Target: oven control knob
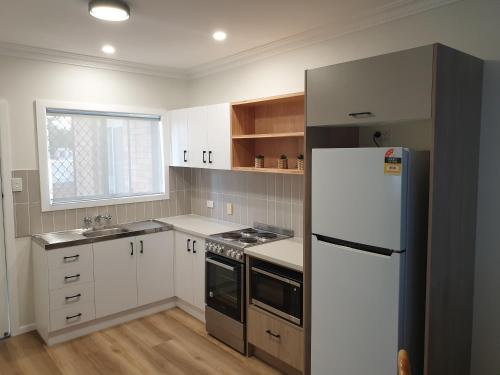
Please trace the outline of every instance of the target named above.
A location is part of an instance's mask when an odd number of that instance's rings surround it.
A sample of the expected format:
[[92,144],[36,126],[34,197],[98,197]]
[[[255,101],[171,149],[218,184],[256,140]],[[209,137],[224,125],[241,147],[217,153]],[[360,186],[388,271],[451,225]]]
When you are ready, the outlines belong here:
[[227,256],[232,257],[234,257],[234,251],[232,250],[230,250],[227,252]]
[[224,247],[219,245],[218,249],[218,253],[220,254],[223,253],[224,249]]
[[242,260],[243,256],[241,253],[239,253],[236,255],[236,259],[238,260]]

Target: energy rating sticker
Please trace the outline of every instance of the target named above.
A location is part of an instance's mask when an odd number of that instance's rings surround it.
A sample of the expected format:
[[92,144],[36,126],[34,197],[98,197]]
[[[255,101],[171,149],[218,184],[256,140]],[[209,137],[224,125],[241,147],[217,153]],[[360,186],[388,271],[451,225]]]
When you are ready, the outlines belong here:
[[385,154],[384,163],[384,174],[389,175],[401,175],[402,171],[402,157],[398,155],[395,154],[394,149],[393,150],[392,148],[387,150]]

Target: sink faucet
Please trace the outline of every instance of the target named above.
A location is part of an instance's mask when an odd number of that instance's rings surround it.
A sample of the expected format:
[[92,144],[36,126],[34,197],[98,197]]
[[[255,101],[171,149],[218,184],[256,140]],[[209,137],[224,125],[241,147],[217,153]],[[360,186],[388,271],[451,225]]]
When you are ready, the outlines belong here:
[[84,228],[86,229],[90,229],[92,225],[93,221],[92,217],[88,216],[87,216],[83,218]]
[[112,218],[111,214],[107,213],[108,214],[98,214],[94,219],[95,226],[99,226],[103,225],[101,223],[103,219],[105,220],[106,224],[109,224]]

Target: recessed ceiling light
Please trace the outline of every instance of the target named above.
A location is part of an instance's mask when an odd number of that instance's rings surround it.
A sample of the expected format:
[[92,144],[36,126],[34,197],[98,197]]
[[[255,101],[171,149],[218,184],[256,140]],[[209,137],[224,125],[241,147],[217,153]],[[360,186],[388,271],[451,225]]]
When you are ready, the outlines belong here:
[[213,33],[213,38],[217,41],[223,41],[227,38],[227,34],[223,31],[217,31]]
[[109,21],[114,21],[114,22],[127,20],[130,16],[130,9],[128,5],[124,2],[120,0],[91,0],[89,3],[89,13],[94,17],[102,20]]
[[105,45],[101,48],[102,52],[103,52],[107,54],[114,54],[116,50],[115,49],[112,45]]

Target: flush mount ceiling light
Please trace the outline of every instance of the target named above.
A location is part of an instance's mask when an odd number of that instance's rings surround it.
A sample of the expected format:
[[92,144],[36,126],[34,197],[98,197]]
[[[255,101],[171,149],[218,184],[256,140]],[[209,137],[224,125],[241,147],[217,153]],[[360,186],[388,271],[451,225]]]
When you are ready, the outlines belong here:
[[130,16],[130,9],[128,5],[124,2],[120,0],[91,0],[89,3],[89,13],[94,17],[102,20],[115,22],[128,20]]
[[114,54],[116,50],[115,49],[112,45],[105,45],[101,48],[102,52],[103,52],[107,54]]
[[227,38],[227,34],[223,31],[217,31],[213,33],[213,38],[217,41],[223,41]]

